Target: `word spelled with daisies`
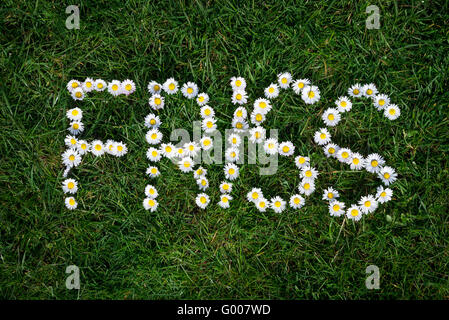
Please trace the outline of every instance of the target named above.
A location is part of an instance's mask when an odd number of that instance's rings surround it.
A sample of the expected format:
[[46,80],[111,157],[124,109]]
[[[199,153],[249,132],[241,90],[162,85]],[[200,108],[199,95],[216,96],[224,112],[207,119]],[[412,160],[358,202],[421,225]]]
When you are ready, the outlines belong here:
[[[318,170],[311,165],[310,158],[305,155],[295,155],[295,145],[290,141],[278,141],[277,137],[268,136],[264,123],[273,107],[273,103],[280,94],[288,89],[299,95],[305,104],[312,105],[320,100],[320,90],[307,79],[293,80],[292,75],[288,72],[279,74],[276,83],[271,83],[264,91],[264,96],[254,100],[253,107],[250,114],[245,106],[249,99],[246,89],[246,80],[241,77],[232,77],[230,82],[232,89],[231,102],[236,105],[231,122],[230,134],[226,134],[225,161],[223,168],[223,180],[218,187],[220,192],[220,198],[217,205],[225,209],[231,207],[233,182],[239,178],[239,161],[243,156],[243,137],[248,136],[248,143],[254,145],[266,155],[294,159],[301,181],[295,193],[294,191],[288,200],[276,195],[267,200],[261,188],[256,186],[247,192],[246,198],[262,213],[269,209],[277,213],[284,211],[288,205],[294,209],[301,209],[306,202],[305,198],[311,195],[315,190],[315,181],[319,175]],[[195,200],[197,206],[203,210],[210,204],[211,198],[206,192],[210,185],[207,176],[208,168],[201,161],[200,154],[209,152],[216,145],[215,136],[218,132],[214,109],[209,104],[210,98],[207,93],[200,93],[197,85],[191,81],[180,86],[176,79],[170,78],[163,83],[152,81],[148,84],[148,90],[151,95],[149,102],[152,112],[145,117],[144,124],[148,129],[145,138],[150,146],[145,154],[150,164],[145,173],[151,179],[159,178],[161,174],[157,164],[164,157],[170,160],[184,173],[192,173],[200,191]],[[163,142],[163,135],[159,128],[161,124],[160,116],[171,95],[179,95],[179,90],[185,99],[196,99],[201,119],[201,135],[198,139],[175,145],[168,141]],[[315,132],[314,141],[323,147],[326,157],[333,157],[346,164],[353,170],[366,170],[377,175],[383,184],[388,186],[396,180],[397,174],[393,168],[385,165],[385,160],[378,154],[363,156],[346,148],[342,148],[331,142],[331,135],[325,127]],[[66,139],[67,150],[63,153],[63,162],[66,167],[64,178],[72,167],[79,165],[82,156],[89,151],[97,157],[105,153],[122,157],[127,151],[126,145],[120,142],[108,141],[104,144],[98,140],[89,143],[74,137],[84,130],[81,121],[82,111],[78,107],[67,111],[67,116],[72,122],[69,128],[71,134]],[[384,203],[392,199],[392,189],[379,186],[376,194],[362,197],[359,202],[346,208],[346,204],[337,200],[340,194],[331,187],[324,191],[323,199],[328,201],[330,215],[336,217],[344,215],[351,220],[359,221],[363,215],[374,212],[379,203]],[[87,79],[82,83],[72,79],[68,84],[67,88],[75,100],[83,100],[88,92],[108,90],[114,96],[132,94],[136,87],[132,80],[106,82],[102,80]],[[377,109],[383,112],[388,119],[394,120],[400,116],[400,108],[391,102],[387,95],[379,94],[374,84],[361,85],[356,84],[347,90],[351,98],[369,98]],[[337,99],[335,108],[329,108],[323,113],[322,118],[326,126],[333,127],[339,123],[343,114],[352,109],[352,103],[349,97],[344,96]],[[158,190],[149,183],[144,190],[143,208],[152,212],[158,209]],[[76,193],[78,183],[72,179],[68,179],[63,182],[63,192],[68,193]],[[78,204],[72,196],[66,199],[66,207],[73,210]]]

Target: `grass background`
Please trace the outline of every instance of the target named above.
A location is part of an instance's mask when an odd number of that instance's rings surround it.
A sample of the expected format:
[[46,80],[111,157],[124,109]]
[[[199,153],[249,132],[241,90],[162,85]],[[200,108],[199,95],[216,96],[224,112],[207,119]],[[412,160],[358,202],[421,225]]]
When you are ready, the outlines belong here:
[[[449,121],[448,68],[448,3],[444,1],[276,1],[219,2],[151,1],[5,1],[1,3],[1,62],[0,257],[0,297],[8,299],[200,299],[210,298],[325,299],[445,299],[449,297],[448,162]],[[276,100],[266,123],[269,128],[280,128],[280,140],[292,140],[301,154],[309,155],[320,172],[317,189],[300,212],[289,209],[281,214],[261,213],[243,199],[251,186],[262,186],[267,197],[292,195],[300,179],[292,163],[281,158],[277,176],[260,177],[255,166],[245,165],[233,192],[234,200],[229,211],[212,205],[205,211],[198,210],[193,201],[197,191],[192,175],[182,175],[165,159],[160,164],[163,175],[152,183],[159,189],[160,208],[153,214],[142,209],[143,189],[150,180],[144,174],[147,165],[144,118],[148,111],[146,84],[151,80],[163,81],[172,76],[181,82],[194,81],[211,96],[220,129],[228,128],[234,107],[230,102],[229,78],[239,74],[247,79],[250,102],[263,94],[263,90],[281,71],[290,71],[295,78],[308,77],[321,89],[322,101],[309,107],[290,91]],[[319,115],[355,82],[372,82],[402,108],[402,116],[392,123],[367,102],[360,101],[332,133],[336,142],[365,154],[379,151],[401,176],[394,186],[394,199],[358,224],[330,217],[321,196],[324,187],[334,185],[348,204],[375,190],[379,182],[373,175],[352,172],[334,160],[328,160],[312,140],[313,132],[322,125]],[[123,158],[85,156],[82,165],[69,174],[80,182],[79,210],[65,210],[61,186],[63,169],[60,159],[68,124],[65,111],[77,105],[83,109],[86,128],[82,138],[124,140],[131,152]],[[109,94],[92,94],[80,104],[73,101],[64,88],[69,79],[134,79],[139,89],[129,97],[112,98]],[[173,97],[161,114],[164,134],[177,127],[191,128],[191,121],[199,119],[199,107],[187,100]],[[81,269],[81,290],[65,289],[65,268],[73,263]],[[65,29],[65,6],[72,4],[80,5],[80,30]],[[380,290],[365,289],[365,268],[372,263],[380,267]],[[381,17],[380,30],[365,29],[367,4],[379,5]],[[218,201],[218,185],[223,178],[221,166],[209,166],[212,202]]]

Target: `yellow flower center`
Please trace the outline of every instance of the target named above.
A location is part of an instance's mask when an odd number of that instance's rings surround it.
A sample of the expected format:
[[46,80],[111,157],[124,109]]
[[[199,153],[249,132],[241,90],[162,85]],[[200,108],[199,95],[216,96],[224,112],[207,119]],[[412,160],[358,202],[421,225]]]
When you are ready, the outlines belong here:
[[299,163],[302,164],[304,164],[306,160],[304,157],[300,157],[299,159]]
[[236,128],[239,129],[241,129],[243,126],[243,124],[239,122],[236,124]]
[[267,107],[267,106],[266,102],[262,101],[259,103],[259,107],[263,109]]
[[98,151],[99,151],[103,148],[102,147],[100,144],[96,144],[98,145],[95,145],[95,149]]
[[348,152],[343,152],[342,154],[342,158],[348,158],[349,154]]
[[380,195],[381,197],[385,197],[386,196],[386,192],[384,190]]
[[206,125],[208,128],[212,128],[213,126],[213,122],[209,121],[208,121]]
[[170,146],[167,146],[165,149],[166,152],[169,153],[173,150],[172,149]]
[[151,198],[148,202],[149,206],[152,207],[155,205],[155,201],[152,199]]
[[170,83],[169,86],[169,90],[173,91],[175,88],[175,84],[174,83]]
[[229,186],[230,185],[227,184],[223,185],[223,189],[226,190],[230,189],[229,188]]
[[120,144],[118,147],[117,145],[117,149],[120,153],[123,149],[123,148]]
[[185,166],[183,167],[189,168],[190,167],[190,163],[186,161],[186,163],[185,161],[183,165]]
[[193,93],[193,89],[189,87],[188,89],[187,87],[187,92],[188,94],[192,94]]
[[72,127],[74,128],[72,129],[78,130],[79,128],[79,124],[78,123],[74,123]]
[[334,154],[335,153],[335,149],[332,147],[330,148],[328,149],[330,150],[328,150],[330,154]]
[[309,183],[305,183],[304,185],[304,189],[306,190],[310,189],[310,184]]
[[280,201],[276,201],[275,204],[275,206],[279,208],[281,206],[281,202]]
[[77,98],[81,98],[82,97],[82,93],[79,91],[75,93],[75,95]]
[[379,101],[379,105],[383,106],[385,104],[385,100],[384,99],[380,99]]
[[204,100],[204,96],[201,96],[197,99],[201,102],[205,101]]
[[152,168],[151,171],[152,174],[156,174],[157,173],[157,169],[156,168]]
[[355,209],[352,209],[351,211],[351,215],[354,217],[358,216],[359,215],[359,211]]
[[97,84],[97,88],[102,89],[103,87],[103,82],[102,84],[101,82]]
[[384,173],[384,177],[385,179],[389,179],[390,178],[390,174],[388,173]]
[[299,82],[298,84],[298,88],[302,89],[304,87],[304,83],[303,82]]
[[309,91],[308,96],[310,98],[314,98],[315,94],[313,91]]
[[341,101],[340,104],[341,107],[346,107],[347,106],[347,102],[345,101]]
[[70,206],[74,206],[75,204],[75,200],[72,198],[69,199],[69,204]]
[[81,147],[84,151],[87,147],[87,146],[84,142],[82,145],[81,143]]
[[158,153],[157,151],[152,151],[152,155],[153,157],[157,157]]
[[284,84],[286,84],[288,80],[287,81],[287,77],[286,79],[285,77],[281,79],[281,82]]
[[333,193],[328,193],[327,196],[330,200],[331,199],[334,197]]
[[243,115],[243,114],[242,110],[238,110],[236,113],[237,118],[238,117],[242,117]]
[[157,134],[155,133],[154,132],[151,136],[151,140],[152,138],[153,140],[157,138]]
[[200,202],[204,204],[204,202],[205,204],[207,200],[206,199],[203,195],[200,199]]
[[373,90],[369,89],[365,92],[369,95],[371,95],[373,92]]
[[242,99],[242,95],[241,94],[237,94],[236,97],[237,100],[241,100]]
[[390,115],[395,115],[396,111],[395,109],[390,109],[389,112]]
[[154,102],[156,105],[160,105],[161,103],[161,99],[159,98],[155,98]]
[[364,204],[365,207],[370,207],[371,206],[371,202],[370,201],[366,201]]
[[73,189],[75,186],[76,185],[72,182],[69,182],[67,187],[70,189]]
[[70,155],[69,158],[70,161],[74,161],[75,160],[75,156],[74,155]]
[[227,197],[223,197],[222,200],[222,202],[227,203],[228,202],[228,198]]
[[236,80],[235,84],[238,88],[239,87],[242,85],[242,82],[239,80]]
[[371,163],[372,167],[377,167],[378,165],[378,161],[376,160],[372,160]]
[[359,159],[358,158],[354,158],[353,161],[353,162],[355,165],[359,164]]
[[332,120],[336,119],[335,118],[333,114],[329,114],[328,117],[328,119],[332,121]]
[[354,89],[353,92],[353,94],[357,95],[361,92],[357,89]]
[[155,125],[156,124],[156,120],[155,119],[151,119],[150,122],[151,125]]
[[205,140],[203,141],[205,142],[203,142],[205,146],[206,146],[210,145],[211,141],[207,139]]
[[70,141],[72,145],[75,145],[77,143],[75,139],[71,139]]
[[231,168],[231,170],[230,168],[228,172],[230,172],[228,173],[232,175],[235,174],[235,169]]
[[272,87],[270,87],[268,91],[270,92],[268,93],[274,93],[275,89]]
[[252,194],[252,198],[254,199],[258,199],[259,196],[257,192],[253,192]]
[[204,187],[207,183],[206,180],[202,180],[201,183]]
[[308,170],[308,172],[307,170],[305,174],[307,177],[311,177],[312,175],[312,171]]
[[205,109],[204,113],[206,114],[204,115],[210,115],[211,114],[211,110],[209,109]]
[[335,211],[339,211],[340,210],[340,206],[336,204],[336,205],[333,206],[333,210]]
[[294,202],[295,204],[299,204],[300,202],[300,198],[296,197],[295,199],[294,197]]
[[72,114],[73,116],[77,116],[79,112],[77,111],[79,110],[74,109],[76,110],[72,110]]
[[258,139],[261,137],[261,133],[259,132],[255,132],[255,138]]
[[155,194],[155,190],[154,189],[150,189],[149,192],[152,196],[153,195]]
[[262,208],[264,208],[266,205],[264,201],[260,201],[262,202],[259,202],[259,206]]
[[131,84],[127,84],[125,87],[126,90],[129,91],[132,89],[132,85]]
[[73,82],[72,84],[72,88],[77,88],[78,87],[78,83],[77,82]]
[[288,151],[290,150],[288,146],[284,146],[282,150],[283,150],[284,153],[290,152]]
[[326,134],[322,133],[321,132],[320,137],[321,139],[325,139],[326,138]]
[[257,114],[255,118],[257,122],[258,120],[258,122],[262,121],[262,117],[263,118],[261,114]]
[[119,85],[115,84],[113,85],[112,86],[112,90],[117,91],[118,90],[118,86]]
[[[158,85],[154,85],[153,89],[156,93],[157,92],[160,90],[160,86]],[[173,86],[174,88],[174,85]]]

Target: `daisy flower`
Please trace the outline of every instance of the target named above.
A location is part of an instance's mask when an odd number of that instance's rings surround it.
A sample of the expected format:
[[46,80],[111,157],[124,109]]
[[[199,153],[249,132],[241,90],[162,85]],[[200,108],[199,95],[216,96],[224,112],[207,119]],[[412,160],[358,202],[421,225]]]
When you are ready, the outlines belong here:
[[236,147],[240,146],[241,142],[241,138],[240,135],[233,133],[229,135],[227,140],[230,145],[234,147]]
[[233,184],[229,182],[225,181],[224,181],[220,184],[219,188],[221,193],[230,193],[232,192],[232,188]]
[[388,186],[397,180],[397,174],[393,168],[388,166],[384,166],[386,167],[382,167],[382,168],[378,173],[379,178],[381,179],[384,184]]
[[385,203],[391,200],[392,199],[393,191],[389,188],[385,188],[381,186],[380,185],[377,189],[376,198],[379,203]]
[[144,125],[149,128],[157,128],[160,126],[161,122],[159,116],[155,116],[157,115],[151,113],[151,114],[146,115]]
[[215,114],[214,109],[207,105],[204,105],[200,110],[200,114],[203,119],[209,117],[214,117]]
[[245,119],[243,118],[234,117],[232,123],[232,127],[238,132],[242,132],[249,128],[249,126]]
[[80,155],[83,155],[90,151],[90,147],[89,143],[85,140],[79,140],[76,145],[76,150],[78,151]]
[[266,210],[270,205],[270,203],[264,198],[260,198],[255,204],[257,209],[261,212],[265,212]]
[[232,77],[230,83],[233,90],[233,91],[240,90],[245,90],[246,86],[246,82],[244,78],[240,77]]
[[200,147],[196,142],[189,142],[185,144],[184,144],[183,148],[184,148],[186,155],[193,158],[194,157],[198,154],[201,148]]
[[197,180],[201,178],[206,176],[207,174],[207,170],[204,168],[200,166],[200,167],[195,170],[193,174],[195,179]]
[[181,171],[185,173],[193,171],[194,162],[193,162],[192,158],[188,157],[184,157],[178,162],[178,166]]
[[351,159],[352,155],[352,151],[350,149],[346,148],[341,148],[337,153],[337,158],[340,162],[350,164]]
[[205,136],[200,140],[200,142],[201,148],[206,151],[211,149],[213,146],[213,141],[211,137]]
[[250,135],[249,140],[253,143],[260,143],[264,141],[265,139],[266,133],[266,129],[260,126],[258,126],[249,130]]
[[145,209],[146,210],[150,210],[152,212],[156,211],[157,207],[158,207],[158,203],[156,199],[149,198],[145,198],[143,201],[143,205]]
[[153,94],[149,99],[149,105],[155,110],[163,109],[164,107],[164,97],[163,97],[159,94]]
[[158,194],[158,192],[156,188],[154,186],[150,185],[146,185],[145,190],[145,194],[148,198],[153,199],[157,198]]
[[92,154],[98,157],[98,156],[102,156],[105,152],[105,149],[103,144],[102,141],[98,140],[94,140],[91,144],[91,150],[90,150]]
[[387,95],[383,94],[378,94],[380,95],[376,95],[373,100],[373,103],[377,110],[381,111],[382,110],[386,108],[390,103],[390,99]]
[[196,181],[198,186],[200,190],[204,191],[205,190],[209,187],[209,182],[207,178],[205,177],[201,177]]
[[225,153],[225,157],[228,162],[237,162],[239,159],[239,149],[235,147],[231,147],[231,148],[226,149]]
[[331,201],[329,205],[329,212],[331,216],[338,217],[344,214],[345,212],[345,204],[342,202],[335,200],[333,201]]
[[62,188],[64,193],[76,194],[74,193],[76,193],[78,189],[78,185],[76,180],[72,179],[67,179],[63,181]]
[[152,145],[156,145],[160,143],[163,137],[163,134],[157,129],[151,129],[147,131],[145,138],[148,143]]
[[303,178],[308,179],[312,179],[312,180],[316,179],[319,173],[318,172],[315,168],[307,166],[306,166],[301,169],[301,174],[299,175]]
[[115,156],[120,157],[126,154],[128,151],[126,144],[120,141],[121,142],[115,142],[114,144],[115,152]]
[[70,123],[70,127],[68,129],[71,134],[76,135],[77,135],[83,132],[84,130],[84,124],[80,121],[73,121]]
[[278,97],[279,93],[279,88],[276,84],[272,83],[266,88],[264,90],[265,97],[268,99],[272,99]]
[[95,91],[101,92],[105,90],[107,88],[107,84],[104,80],[100,79],[96,79],[94,83],[94,87]]
[[358,153],[352,153],[349,161],[350,165],[350,168],[353,170],[361,170],[364,166],[364,161],[365,161],[362,155]]
[[278,74],[278,82],[279,86],[283,89],[285,89],[289,88],[290,84],[292,80],[292,77],[290,73],[286,72],[284,73]]
[[65,145],[69,148],[75,148],[77,146],[78,142],[78,141],[75,137],[71,135],[67,135],[65,139],[64,138]]
[[178,83],[174,78],[169,78],[164,82],[163,87],[164,91],[169,95],[174,94],[178,91],[179,88]]
[[333,143],[329,143],[323,147],[324,152],[327,158],[328,157],[336,157],[340,148],[339,146]]
[[87,93],[92,91],[94,88],[94,80],[90,78],[86,78],[82,85],[82,87],[83,91]]
[[146,171],[146,174],[149,175],[150,178],[155,178],[159,176],[160,174],[160,173],[159,169],[155,166],[149,166]]
[[116,154],[115,143],[113,140],[107,140],[105,146],[104,144],[105,152],[109,154],[114,155]]
[[352,97],[356,97],[358,98],[362,96],[363,94],[363,87],[358,83],[357,83],[353,85],[348,89],[348,95]]
[[369,172],[374,173],[378,173],[381,169],[381,167],[385,164],[385,160],[378,154],[377,153],[373,153],[373,154],[368,155],[365,160],[365,169]]
[[346,214],[347,218],[351,220],[359,221],[361,218],[363,214],[362,213],[359,206],[355,205],[353,205],[347,209]]
[[298,189],[300,193],[305,195],[308,196],[314,192],[315,190],[315,184],[313,180],[311,179],[303,179],[298,187]]
[[162,156],[162,151],[161,153],[159,149],[153,147],[149,147],[146,153],[146,155],[148,160],[154,162],[159,162]]
[[262,124],[266,119],[265,114],[259,111],[254,110],[251,114],[250,118],[251,122],[252,123],[256,125],[256,126]]
[[224,171],[226,179],[231,180],[231,181],[237,179],[239,175],[239,169],[235,164],[231,163],[227,163],[224,168]]
[[126,79],[121,83],[122,87],[122,91],[125,95],[129,95],[136,91],[136,86],[135,84],[132,80],[128,79]]
[[297,194],[292,196],[291,197],[289,203],[290,207],[291,207],[294,209],[299,209],[304,206],[305,202],[305,200],[301,195]]
[[310,165],[310,158],[299,155],[300,156],[295,157],[295,164],[297,167],[297,168],[301,169]]
[[374,97],[377,95],[378,91],[376,87],[373,83],[369,84],[365,84],[362,89],[362,92],[365,97],[373,98]]
[[234,112],[233,116],[235,117],[233,118],[242,118],[246,119],[247,117],[247,109],[246,111],[245,107],[238,107]]
[[187,155],[186,154],[186,153],[184,149],[185,148],[179,147],[175,149],[175,155],[176,157],[181,158]]
[[284,142],[281,142],[278,147],[278,151],[280,155],[285,156],[292,156],[294,153],[295,147],[292,142],[288,141]]
[[309,79],[301,79],[294,81],[292,84],[292,88],[297,95],[301,94],[303,89],[308,86],[310,86],[311,83]]
[[333,108],[329,108],[323,113],[322,118],[326,126],[335,126],[340,122],[341,118],[341,116],[338,110]]
[[169,143],[165,144],[164,142],[162,145],[161,143],[161,151],[162,155],[168,158],[170,158],[174,157],[175,151],[175,147],[173,144]]
[[76,100],[83,100],[85,96],[84,91],[83,92],[82,88],[79,87],[74,89],[73,90],[71,94],[73,99]]
[[82,111],[81,109],[76,107],[77,108],[73,108],[67,111],[66,115],[69,120],[74,121],[81,121],[82,117]]
[[273,155],[277,153],[278,153],[278,146],[279,148],[278,142],[277,140],[273,138],[268,138],[264,143],[264,150],[266,154]]
[[286,203],[281,197],[277,196],[273,198],[272,198],[270,202],[270,206],[276,213],[280,213],[285,210],[286,206]]
[[207,104],[209,101],[209,97],[207,93],[201,93],[197,96],[196,100],[199,106],[203,106]]
[[225,194],[220,196],[220,201],[218,203],[219,206],[225,209],[230,207],[230,202],[233,198],[229,195]]
[[184,84],[181,90],[181,91],[185,98],[192,99],[197,96],[198,92],[198,88],[196,84],[192,82],[188,82]]
[[253,203],[257,202],[260,198],[263,198],[263,194],[261,189],[259,188],[252,188],[247,194],[247,199],[249,202],[253,202]]
[[65,203],[66,207],[70,210],[73,210],[77,208],[78,204],[75,199],[74,197],[66,197],[65,199]]
[[314,141],[319,145],[324,145],[329,143],[331,139],[331,136],[329,132],[326,128],[322,128],[314,133]]
[[338,198],[339,198],[339,192],[331,187],[325,189],[323,193],[322,199],[328,201],[332,201]]
[[259,98],[255,100],[254,105],[254,110],[255,112],[259,112],[265,114],[267,114],[272,108],[271,104],[270,104],[269,100],[263,98]]
[[217,129],[216,120],[212,117],[207,117],[202,120],[202,129],[207,133],[212,133]]
[[335,101],[335,103],[337,106],[338,111],[342,113],[349,111],[352,109],[352,103],[349,99],[348,97],[344,96],[340,97]]
[[67,90],[71,93],[72,93],[74,89],[79,88],[81,87],[81,83],[78,81],[73,79],[71,80],[67,83]]
[[301,97],[303,101],[307,104],[313,104],[320,100],[320,92],[317,86],[307,86],[302,90]]
[[248,97],[245,91],[243,90],[235,90],[237,91],[233,91],[232,98],[232,103],[242,105],[247,103],[247,99]]
[[360,209],[365,214],[373,212],[377,209],[378,205],[378,204],[374,197],[370,195],[366,196],[364,196],[360,199],[359,203]]
[[[147,87],[148,91],[151,95],[160,94],[161,92],[162,87],[159,83],[155,81],[150,81]],[[164,85],[164,90],[165,88],[165,83]],[[168,91],[167,93],[169,93]]]
[[117,80],[114,80],[109,83],[108,84],[108,92],[114,96],[117,96],[121,94],[121,82]]
[[210,201],[210,199],[208,195],[204,193],[199,193],[201,194],[198,194],[195,200],[196,204],[202,209],[205,209],[209,203]]
[[393,120],[397,119],[400,115],[400,110],[398,106],[394,104],[391,104],[387,106],[384,111],[384,116],[388,118],[389,120]]

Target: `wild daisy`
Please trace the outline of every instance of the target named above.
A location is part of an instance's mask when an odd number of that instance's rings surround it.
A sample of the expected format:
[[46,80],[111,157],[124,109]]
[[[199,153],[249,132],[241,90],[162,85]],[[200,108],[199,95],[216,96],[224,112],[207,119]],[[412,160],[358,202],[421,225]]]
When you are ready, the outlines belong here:
[[245,91],[243,90],[235,90],[237,91],[233,91],[232,98],[232,103],[242,105],[247,103],[247,99],[248,97]]
[[76,150],[80,153],[78,154],[83,155],[90,151],[90,144],[85,140],[79,140],[76,145]]
[[249,140],[253,143],[260,143],[264,141],[265,139],[266,133],[266,129],[260,126],[257,126],[257,127],[250,129],[249,133],[250,135]]
[[145,138],[148,143],[152,145],[156,145],[160,143],[163,137],[163,134],[157,129],[151,129],[147,131]]
[[279,93],[279,88],[277,84],[272,83],[266,88],[264,90],[265,97],[268,99],[272,99],[278,97]]
[[201,148],[206,151],[211,149],[213,146],[213,141],[211,137],[205,136],[200,140],[200,142]]
[[209,187],[209,182],[207,178],[203,176],[196,180],[198,186],[200,190],[204,191],[205,190]]
[[153,94],[149,99],[149,105],[155,110],[159,110],[164,108],[164,103],[165,99],[159,94]]
[[82,111],[81,109],[76,107],[77,108],[73,108],[67,111],[66,115],[69,120],[74,121],[81,121],[82,117]]
[[67,179],[63,181],[63,183],[62,188],[64,193],[76,194],[74,193],[76,193],[78,189],[78,185],[76,180],[72,179]]
[[199,193],[201,194],[198,194],[195,200],[196,203],[201,209],[205,209],[209,203],[210,201],[210,199],[208,195],[204,193]]
[[266,210],[270,205],[269,201],[264,198],[260,198],[255,204],[257,209],[261,212],[265,212]]
[[249,126],[245,119],[243,118],[234,117],[232,121],[232,127],[238,132],[242,132],[248,129],[249,127]]
[[383,94],[379,94],[375,96],[373,100],[373,103],[376,108],[376,109],[380,111],[385,109],[390,103],[390,99],[387,95]]
[[297,168],[301,169],[310,165],[310,158],[308,157],[303,156],[299,155],[300,156],[295,157],[295,164],[297,167]]
[[346,213],[346,217],[351,220],[359,221],[363,215],[361,209],[360,211],[360,207],[356,205],[353,205],[347,209]]
[[83,132],[84,130],[84,124],[80,121],[73,121],[70,123],[70,127],[68,129],[71,134],[76,135],[77,135]]
[[233,199],[232,196],[225,194],[220,196],[220,201],[218,203],[219,206],[225,209],[230,207],[230,201]]
[[350,162],[350,168],[353,170],[361,170],[364,166],[365,165],[364,162],[365,161],[362,155],[358,153],[352,153],[350,159],[349,164]]
[[322,199],[328,201],[332,201],[338,198],[339,198],[339,192],[331,187],[325,189],[323,193]]
[[90,150],[92,154],[96,156],[96,157],[101,156],[105,153],[105,148],[103,142],[99,140],[94,140],[91,144],[91,148]]
[[178,162],[178,166],[181,171],[185,173],[193,171],[194,162],[193,162],[192,158],[188,157],[184,157]]
[[203,106],[207,104],[209,101],[209,97],[207,93],[201,93],[197,96],[196,100],[199,106]]
[[232,188],[233,184],[229,182],[225,181],[224,181],[220,184],[219,188],[221,193],[230,193],[232,192]]
[[196,142],[189,142],[185,144],[184,145],[183,147],[186,153],[186,155],[193,158],[194,157],[198,154],[201,148],[200,147]]
[[149,175],[150,178],[155,178],[159,176],[160,174],[160,173],[159,169],[155,166],[149,166],[146,171],[146,174]]
[[336,157],[340,148],[339,146],[333,143],[329,143],[323,147],[324,152],[327,158],[328,157]]
[[357,97],[357,98],[362,96],[363,94],[363,90],[362,86],[358,83],[357,83],[353,85],[348,89],[348,95],[352,97]]
[[117,96],[121,94],[121,82],[117,80],[114,80],[108,83],[108,92],[114,96]]
[[83,92],[82,88],[79,87],[74,89],[73,90],[71,94],[73,99],[76,100],[83,100],[85,96],[84,91]]
[[352,109],[352,103],[349,99],[348,97],[344,96],[340,97],[335,101],[335,103],[337,106],[338,111],[342,113],[349,111]]
[[308,86],[310,86],[311,83],[309,79],[301,79],[294,81],[292,84],[292,88],[297,95],[301,94],[303,89]]
[[152,212],[156,211],[156,210],[158,206],[158,201],[156,199],[150,198],[145,198],[143,201],[143,205],[146,211],[147,210],[148,210]]
[[114,144],[116,152],[115,151],[115,156],[120,157],[126,154],[127,154],[128,150],[126,144],[120,141],[121,142],[115,142]]
[[179,158],[184,158],[182,157],[186,156],[186,152],[184,148],[180,147],[177,147],[175,150],[175,156]]
[[195,170],[193,174],[195,179],[196,179],[196,180],[206,176],[207,174],[207,170],[204,168],[200,166],[200,167]]
[[231,163],[227,163],[224,167],[224,171],[226,179],[231,180],[231,181],[237,179],[239,175],[239,169],[235,164]]
[[146,155],[148,160],[154,162],[159,162],[162,156],[162,152],[158,149],[153,147],[149,147],[146,153]]
[[202,120],[202,128],[206,133],[210,133],[214,132],[217,128],[216,121],[213,117],[208,117]]
[[78,142],[77,138],[71,135],[67,135],[65,139],[64,138],[65,145],[69,148],[75,148],[77,146]]
[[105,152],[109,154],[114,155],[116,154],[115,143],[113,140],[107,140],[104,146],[105,150]]
[[397,174],[393,168],[388,166],[384,166],[378,173],[379,178],[381,179],[384,184],[388,186],[397,180]]
[[154,114],[151,113],[151,114],[146,115],[144,125],[149,128],[158,128],[161,124],[160,118]]
[[236,109],[233,114],[234,118],[242,118],[246,119],[247,117],[247,109],[246,111],[245,107],[240,107],[236,108]]
[[377,153],[373,153],[373,154],[368,155],[365,160],[365,169],[369,172],[374,173],[378,173],[381,169],[384,164],[385,164],[385,160],[378,154]]
[[203,119],[209,117],[214,117],[215,114],[214,109],[207,105],[204,105],[200,110],[200,114]]
[[175,147],[173,144],[169,143],[165,144],[164,142],[162,145],[161,143],[161,151],[162,155],[168,158],[170,158],[174,157],[175,153]]
[[384,116],[388,118],[389,120],[393,120],[397,119],[400,115],[400,110],[398,106],[394,104],[391,104],[387,106],[384,111]]
[[360,199],[359,203],[360,209],[365,214],[373,212],[377,209],[378,205],[377,201],[375,199],[372,195],[367,195],[369,196],[364,196]]
[[289,86],[292,80],[292,77],[290,73],[286,72],[284,73],[278,74],[278,82],[279,86],[283,89],[285,89],[289,88]]
[[301,195],[297,194],[290,197],[289,205],[294,209],[299,209],[304,206],[305,202],[305,200]]
[[331,216],[339,217],[345,213],[345,204],[342,202],[336,200],[329,202],[329,212]]
[[96,79],[94,83],[94,87],[95,91],[101,92],[105,90],[107,88],[107,84],[104,80],[100,79]]
[[178,91],[179,88],[178,83],[174,78],[169,78],[164,82],[163,87],[164,91],[169,95],[174,94]]
[[73,79],[71,80],[67,83],[67,90],[71,93],[72,93],[74,89],[79,88],[81,88],[81,83],[78,81]]
[[[161,93],[162,85],[155,81],[150,81],[147,87],[148,91],[151,95],[159,94]],[[169,93],[168,91],[167,93]],[[165,87],[164,88],[165,90]]]
[[261,189],[259,188],[252,188],[247,194],[247,199],[249,202],[253,202],[253,203],[257,202],[260,198],[263,198],[263,194]]
[[198,93],[198,87],[195,83],[191,82],[188,82],[184,84],[181,90],[181,91],[185,98],[192,99],[196,97]]
[[323,113],[322,118],[322,119],[326,125],[327,126],[335,126],[340,122],[341,118],[341,116],[338,110],[333,108],[329,108]]
[[66,207],[70,210],[73,210],[77,208],[78,204],[75,199],[74,197],[66,197],[65,199],[65,203]]
[[318,172],[315,168],[307,166],[301,169],[301,174],[299,175],[303,178],[308,179],[316,179],[319,173]]
[[369,83],[371,84],[365,84],[362,89],[362,92],[365,97],[373,98],[377,95],[378,91],[376,87],[373,83]]
[[314,141],[319,145],[324,145],[329,143],[331,139],[331,136],[329,132],[326,128],[322,128],[314,133]]
[[272,107],[269,100],[263,98],[259,98],[255,100],[254,105],[254,111],[266,114],[272,109]]
[[346,148],[341,148],[337,153],[337,160],[341,161],[339,162],[350,164],[352,153],[352,152],[350,149]]
[[315,184],[313,180],[311,179],[303,179],[298,187],[298,189],[300,193],[305,195],[308,196],[314,192],[315,190]]
[[278,153],[278,149],[279,145],[277,140],[274,138],[268,138],[264,143],[264,150],[266,154],[273,155],[277,153]]
[[276,213],[280,213],[285,210],[286,206],[286,203],[281,197],[277,196],[273,198],[272,198],[270,202],[270,206]]
[[278,147],[278,151],[280,155],[285,156],[292,156],[294,153],[295,147],[292,142],[288,141],[284,142],[281,142]]
[[128,79],[126,79],[121,83],[122,89],[121,88],[122,92],[126,95],[129,95],[136,91],[136,87],[135,83],[132,80]]
[[233,147],[238,147],[241,143],[241,139],[240,135],[233,133],[229,135],[227,140],[229,144]]
[[252,123],[257,126],[262,124],[266,119],[266,118],[265,114],[259,111],[254,110],[251,114],[250,118],[251,122]]
[[391,200],[392,199],[393,191],[389,188],[385,188],[381,186],[380,185],[377,189],[376,198],[375,196],[376,200],[380,203],[385,203]]
[[245,90],[246,86],[246,82],[244,78],[240,77],[232,77],[230,83],[233,90],[233,91],[240,90]]
[[239,149],[235,147],[231,147],[231,148],[226,149],[225,154],[225,159],[229,162],[237,162],[239,159]]
[[150,185],[146,185],[145,190],[145,194],[148,198],[153,199],[157,198],[158,194],[158,192],[156,188],[154,186]]
[[313,104],[320,100],[320,92],[317,86],[307,86],[302,90],[301,97],[303,101],[307,104]]

